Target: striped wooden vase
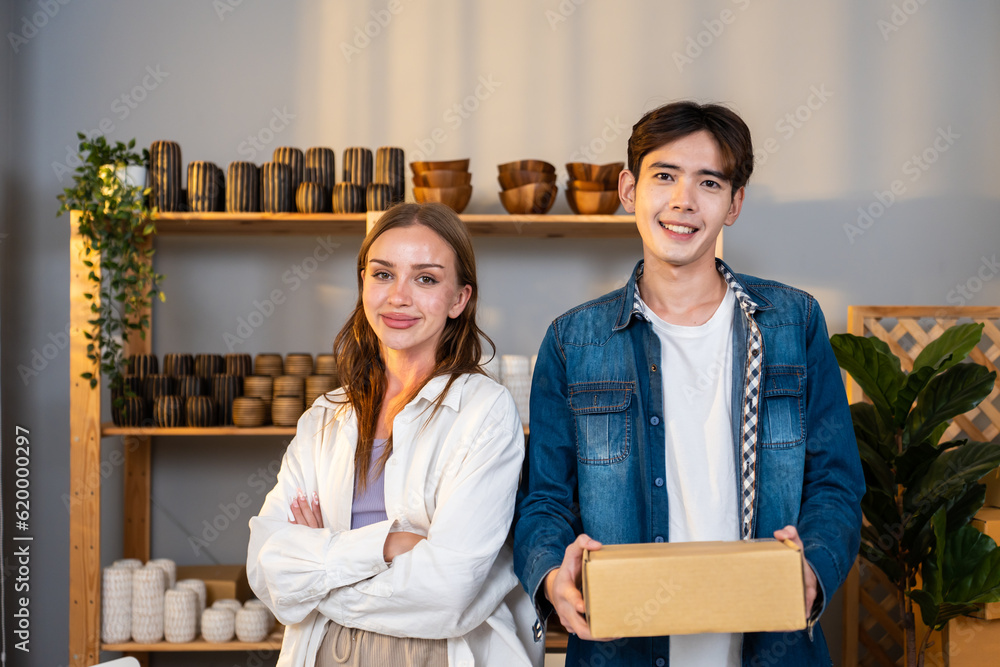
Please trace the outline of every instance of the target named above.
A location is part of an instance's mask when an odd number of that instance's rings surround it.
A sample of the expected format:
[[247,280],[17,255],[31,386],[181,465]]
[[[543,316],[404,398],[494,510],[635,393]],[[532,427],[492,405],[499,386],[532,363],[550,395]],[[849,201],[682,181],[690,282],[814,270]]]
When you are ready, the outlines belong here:
[[304,170],[304,154],[300,149],[292,147],[279,147],[274,150],[272,158],[274,162],[288,165],[290,169],[290,174],[291,192],[295,193],[299,185],[303,182]]
[[175,393],[185,398],[192,396],[206,396],[209,390],[209,382],[206,378],[195,375],[183,375],[175,377]]
[[115,400],[120,397],[134,396],[143,397],[143,388],[144,378],[132,375],[122,375],[122,384],[120,388],[111,387],[111,399]]
[[214,401],[216,410],[216,422],[220,425],[233,425],[232,412],[233,401],[242,394],[242,377],[228,374],[216,374],[212,380],[212,397]]
[[235,425],[242,427],[258,427],[264,425],[265,421],[265,403],[261,398],[241,396],[233,400],[233,420]]
[[334,187],[332,199],[332,208],[334,213],[360,213],[365,212],[365,191],[360,186],[346,182],[336,183]]
[[169,353],[164,355],[164,359],[163,370],[164,374],[175,377],[179,376],[190,375],[194,374],[194,359],[193,355],[185,353]]
[[272,353],[259,353],[255,359],[255,375],[279,376],[283,374],[283,359],[280,354]]
[[128,374],[143,378],[149,375],[158,373],[159,368],[156,355],[150,354],[134,354],[128,356],[127,363],[127,370]]
[[308,148],[305,154],[304,182],[311,182],[323,185],[327,199],[332,196],[333,187],[336,181],[335,174],[335,154],[332,149],[323,147]]
[[366,205],[368,211],[384,211],[390,207],[393,195],[391,186],[386,184],[377,183],[373,183],[368,185],[366,196]]
[[291,169],[287,164],[272,162],[261,165],[261,211],[267,213],[274,213],[293,212],[291,181]]
[[331,207],[331,197],[326,195],[324,186],[318,183],[308,182],[304,182],[299,185],[296,194],[296,208],[299,213],[317,213],[328,212]]
[[159,427],[176,427],[184,425],[184,399],[176,395],[166,395],[158,397],[155,401],[153,414],[154,418],[154,424]]
[[343,181],[355,184],[361,187],[363,192],[367,187],[372,181],[373,173],[373,155],[370,149],[362,147],[351,147],[344,150],[343,167]]
[[225,211],[230,212],[260,212],[260,189],[261,181],[260,172],[256,164],[251,162],[235,161],[229,164],[227,182]]
[[252,358],[250,354],[236,353],[232,353],[225,356],[226,367],[225,368],[225,373],[230,375],[243,376],[252,375]]
[[123,398],[123,405],[119,408],[115,408],[112,403],[112,417],[113,423],[117,426],[125,426],[136,427],[141,426],[145,416],[145,399],[141,396]]
[[209,427],[216,425],[216,411],[214,400],[208,396],[187,396],[185,407],[186,424],[190,427]]
[[149,150],[150,160],[151,204],[161,212],[174,212],[182,210],[184,202],[181,195],[182,183],[181,170],[182,166],[180,145],[175,142],[162,140],[153,142]]
[[215,354],[198,354],[195,358],[195,375],[205,378],[210,378],[216,374],[223,373],[225,369],[225,364],[224,359],[221,355]]
[[208,212],[219,211],[220,192],[224,186],[224,176],[220,168],[212,162],[204,161],[193,161],[188,164],[187,173],[187,197],[188,209],[193,212]]
[[146,376],[144,384],[144,395],[148,406],[152,407],[155,403],[156,399],[160,397],[174,394],[173,378],[163,374],[154,374]]
[[392,191],[390,205],[404,200],[406,187],[405,166],[405,154],[401,147],[379,147],[376,152],[374,183],[389,185]]

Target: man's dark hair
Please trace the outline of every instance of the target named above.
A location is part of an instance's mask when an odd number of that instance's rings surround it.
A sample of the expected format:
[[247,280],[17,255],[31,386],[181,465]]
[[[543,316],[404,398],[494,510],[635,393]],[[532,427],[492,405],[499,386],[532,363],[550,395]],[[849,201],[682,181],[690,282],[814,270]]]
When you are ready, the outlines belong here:
[[634,126],[628,144],[628,168],[637,180],[643,159],[650,152],[679,139],[702,130],[709,132],[718,144],[723,162],[722,167],[723,173],[730,182],[733,194],[747,183],[753,170],[754,158],[750,131],[744,121],[732,110],[716,104],[699,104],[689,101],[680,101],[661,106],[645,114]]

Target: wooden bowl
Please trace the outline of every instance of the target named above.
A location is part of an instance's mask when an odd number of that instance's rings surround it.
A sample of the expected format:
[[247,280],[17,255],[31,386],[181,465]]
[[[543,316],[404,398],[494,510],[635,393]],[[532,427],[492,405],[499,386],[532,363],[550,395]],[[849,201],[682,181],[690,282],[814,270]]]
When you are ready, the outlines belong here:
[[499,192],[501,202],[509,214],[544,214],[550,210],[555,201],[558,189],[556,183],[536,182]]
[[435,202],[442,203],[450,207],[457,213],[461,213],[466,207],[471,199],[472,189],[471,185],[448,187],[435,188],[429,187],[413,187],[414,197],[418,203],[428,203]]
[[538,182],[554,183],[556,179],[556,174],[542,171],[520,170],[512,170],[499,173],[498,180],[502,188],[505,190],[511,189]]
[[413,176],[412,181],[414,186],[419,187],[455,187],[471,184],[471,173],[466,171],[442,170],[436,170],[419,173]]
[[498,165],[498,169],[500,173],[511,171],[538,171],[555,174],[555,166],[547,162],[540,160],[529,159],[518,161],[510,162]]
[[464,159],[445,161],[433,161],[411,162],[410,165],[414,174],[418,174],[430,171],[442,170],[455,171],[469,171],[470,158]]
[[616,212],[620,204],[620,200],[617,190],[594,191],[572,190],[567,189],[566,194],[566,199],[574,213],[581,215],[610,215]]
[[603,191],[618,190],[615,188],[609,188],[603,183],[598,181],[580,180],[569,180],[567,183],[567,189],[570,190],[597,191]]
[[609,184],[613,183],[617,188],[618,175],[624,168],[624,162],[617,162],[601,165],[579,162],[566,163],[567,173],[571,179],[595,181],[603,182]]

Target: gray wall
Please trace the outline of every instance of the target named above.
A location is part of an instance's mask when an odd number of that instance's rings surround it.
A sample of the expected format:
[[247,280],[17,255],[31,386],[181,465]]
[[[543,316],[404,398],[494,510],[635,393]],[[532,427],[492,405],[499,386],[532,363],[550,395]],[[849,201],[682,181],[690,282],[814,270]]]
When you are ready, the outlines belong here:
[[[106,129],[111,139],[177,140],[187,159],[266,161],[275,146],[404,146],[408,159],[471,157],[475,191],[468,212],[499,212],[494,165],[519,158],[608,162],[623,159],[630,127],[646,109],[677,97],[727,102],[744,114],[761,155],[741,218],[726,237],[726,259],[739,270],[793,283],[818,296],[833,332],[845,329],[847,304],[996,304],[1000,297],[994,257],[1000,243],[997,198],[1000,90],[1000,6],[983,0],[956,3],[717,0],[710,2],[559,0],[495,2],[392,2],[333,3],[238,0],[152,2],[19,0],[5,4],[7,44],[0,46],[2,221],[2,409],[5,464],[15,423],[31,429],[34,550],[31,612],[37,629],[30,657],[7,648],[11,664],[62,665],[67,657],[68,513],[60,497],[68,491],[68,352],[59,344],[68,322],[68,218],[55,218],[56,196],[71,181],[63,166],[80,130]],[[323,239],[340,246],[297,287],[282,277],[321,241],[301,239],[167,238],[158,243],[157,269],[166,275],[167,302],[154,310],[154,351],[226,352],[225,336],[276,288],[288,298],[236,351],[326,351],[354,299],[351,266],[360,238]],[[259,506],[283,448],[281,439],[162,439],[154,444],[153,554],[186,563],[239,562],[244,558],[249,515]],[[478,240],[484,324],[502,352],[531,354],[552,316],[622,283],[641,249],[636,241]],[[104,562],[121,554],[121,480],[113,473],[104,486]],[[244,492],[253,502],[203,550],[192,549],[187,536],[212,537],[203,530]],[[157,657],[157,665],[211,664],[209,657]],[[836,607],[823,619],[837,651],[840,624]],[[25,30],[25,21],[41,25],[15,45],[8,34]],[[104,443],[106,461],[121,443],[109,438]],[[249,657],[232,653],[222,662],[245,665]],[[553,212],[569,212],[562,197]]]

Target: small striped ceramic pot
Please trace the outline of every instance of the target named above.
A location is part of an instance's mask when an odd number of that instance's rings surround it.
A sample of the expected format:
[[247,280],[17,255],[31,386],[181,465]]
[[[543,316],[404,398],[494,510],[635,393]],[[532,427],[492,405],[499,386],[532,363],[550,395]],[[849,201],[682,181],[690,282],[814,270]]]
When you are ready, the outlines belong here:
[[373,173],[373,155],[370,149],[362,147],[351,147],[344,150],[343,169],[343,181],[355,184],[361,187],[363,192],[372,181]]
[[212,398],[208,396],[188,396],[186,400],[186,424],[190,427],[210,427],[215,425],[216,421],[216,411],[214,402]]
[[212,162],[204,161],[193,161],[188,164],[187,173],[187,199],[188,209],[193,212],[211,212],[221,210],[219,206],[220,194],[224,187],[224,176],[222,170]]
[[334,213],[361,213],[365,212],[365,191],[361,186],[346,182],[336,183],[334,187],[332,199],[332,208]]
[[150,147],[151,195],[151,203],[161,212],[172,212],[181,211],[183,207],[181,175],[182,162],[181,157],[181,148],[176,142],[168,141],[154,141]]
[[261,211],[267,213],[293,212],[291,176],[291,169],[287,164],[272,162],[261,165]]
[[226,200],[225,211],[230,212],[260,212],[260,186],[261,182],[259,170],[256,164],[251,162],[235,161],[229,164],[226,192]]
[[277,147],[273,153],[272,160],[278,163],[287,164],[290,169],[290,174],[291,192],[295,193],[299,184],[303,183],[304,169],[304,154],[300,149],[292,147]]
[[323,147],[308,148],[305,154],[304,182],[310,182],[317,183],[323,186],[326,197],[332,196],[333,187],[336,181],[335,172],[335,154],[332,149]]
[[331,207],[331,197],[326,194],[324,186],[318,183],[308,182],[304,182],[299,185],[296,194],[296,208],[299,213],[317,213],[328,212]]
[[176,395],[165,395],[157,398],[154,403],[154,424],[159,427],[178,427],[184,425],[184,399]]

